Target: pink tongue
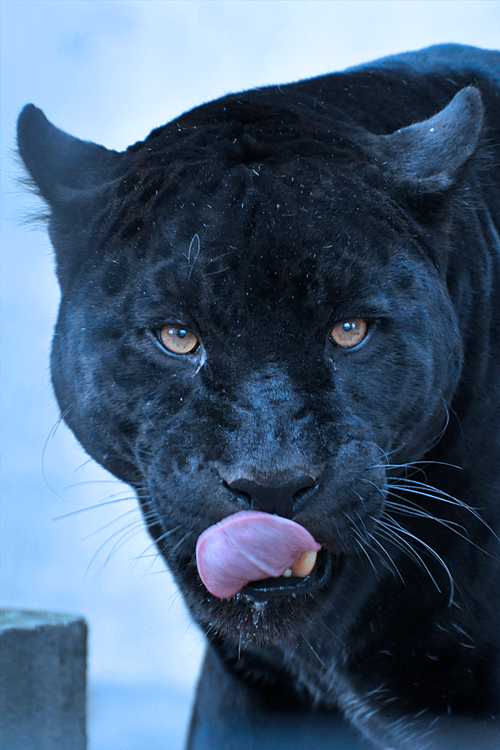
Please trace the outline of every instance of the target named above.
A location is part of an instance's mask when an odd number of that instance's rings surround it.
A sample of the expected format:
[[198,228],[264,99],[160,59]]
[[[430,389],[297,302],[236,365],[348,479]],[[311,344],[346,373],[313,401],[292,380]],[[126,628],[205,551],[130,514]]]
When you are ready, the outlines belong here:
[[242,511],[226,518],[203,532],[198,539],[196,550],[198,571],[205,586],[215,596],[222,599],[231,597],[243,589],[249,582],[281,576],[285,570],[293,565],[302,553],[310,551],[318,551],[322,547],[305,528],[292,521],[279,516],[257,511]]

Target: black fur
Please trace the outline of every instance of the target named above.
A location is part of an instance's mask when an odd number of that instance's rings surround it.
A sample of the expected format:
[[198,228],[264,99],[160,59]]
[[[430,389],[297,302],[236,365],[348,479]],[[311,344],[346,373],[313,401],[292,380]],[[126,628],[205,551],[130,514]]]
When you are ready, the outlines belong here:
[[[213,670],[221,668],[249,711],[265,701],[270,726],[284,706],[296,706],[306,726],[337,708],[379,748],[470,747],[470,736],[488,750],[500,747],[495,714],[499,711],[500,449],[500,241],[500,53],[447,44],[316,79],[228,96],[188,112],[120,154],[73,138],[50,125],[41,111],[28,104],[19,118],[19,152],[51,212],[50,233],[56,253],[62,299],[52,352],[53,381],[63,416],[88,453],[136,490],[148,527],[198,623],[206,631],[219,661],[204,675],[190,746],[239,747],[237,712],[214,694]],[[324,547],[307,593],[250,588],[226,601],[211,596],[199,579],[194,557],[195,542],[205,528],[253,503],[247,494],[229,487],[237,478],[277,488],[303,474],[316,482],[294,498],[292,514]],[[192,354],[176,355],[163,348],[157,333],[168,324],[192,330],[201,344]],[[368,336],[352,350],[337,347],[329,334],[336,323],[354,318],[368,321]],[[210,740],[207,726],[219,716],[224,730]]]

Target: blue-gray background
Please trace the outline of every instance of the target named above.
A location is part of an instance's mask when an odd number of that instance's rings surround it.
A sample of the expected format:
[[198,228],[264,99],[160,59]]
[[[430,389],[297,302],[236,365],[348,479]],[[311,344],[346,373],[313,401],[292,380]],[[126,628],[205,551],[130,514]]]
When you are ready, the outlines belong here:
[[299,0],[175,1],[2,1],[2,104],[2,389],[1,606],[83,612],[90,624],[90,693],[89,720],[90,750],[175,750],[181,747],[203,646],[202,635],[191,623],[168,572],[154,554],[130,492],[88,459],[64,426],[59,424],[48,372],[48,355],[58,298],[49,243],[42,229],[22,225],[23,218],[36,203],[15,183],[20,173],[13,157],[15,119],[26,102],[38,104],[55,124],[75,135],[120,150],[187,109],[228,92],[322,74],[392,53],[450,41],[497,49],[500,45],[500,3],[493,0],[385,0]]

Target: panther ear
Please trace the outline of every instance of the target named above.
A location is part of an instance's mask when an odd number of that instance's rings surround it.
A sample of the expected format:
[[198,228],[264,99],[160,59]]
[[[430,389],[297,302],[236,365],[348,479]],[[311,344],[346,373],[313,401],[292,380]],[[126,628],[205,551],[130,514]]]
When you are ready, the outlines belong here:
[[445,108],[429,119],[398,130],[389,135],[371,136],[371,150],[380,166],[395,177],[397,182],[413,192],[423,194],[443,191],[453,186],[459,178],[463,168],[478,147],[484,118],[484,111],[480,93],[475,87],[469,87],[460,90]]
[[123,159],[123,154],[109,150],[102,146],[75,138],[57,128],[49,122],[42,111],[30,103],[24,107],[18,119],[17,132],[19,152],[30,174],[44,199],[53,206],[74,196],[75,192],[93,188],[116,177],[116,169]]

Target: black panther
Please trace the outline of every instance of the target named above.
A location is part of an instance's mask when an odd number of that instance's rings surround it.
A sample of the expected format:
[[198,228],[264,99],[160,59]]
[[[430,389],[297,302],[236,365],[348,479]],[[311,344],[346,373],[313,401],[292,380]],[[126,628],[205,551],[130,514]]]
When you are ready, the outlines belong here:
[[18,126],[19,150],[36,189],[45,202],[62,295],[52,352],[52,380],[63,417],[89,454],[136,491],[148,529],[210,645],[188,743],[191,750],[261,746],[272,736],[272,747],[335,747],[334,732],[339,711],[378,749],[500,748],[500,239],[500,52],[443,44],[309,80],[234,94],[193,109],[119,154],[57,130],[33,104],[22,110]]

